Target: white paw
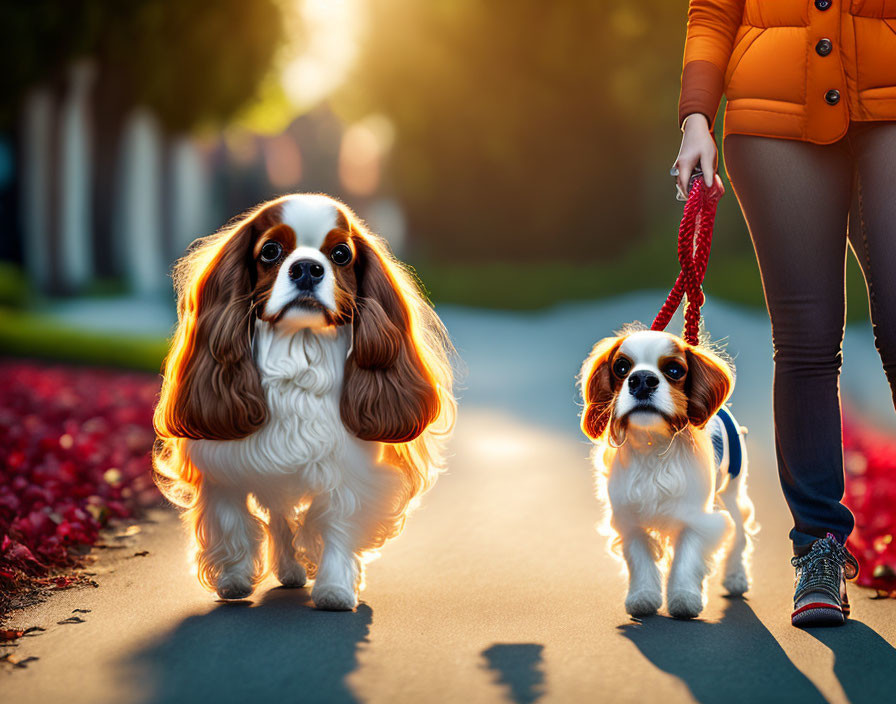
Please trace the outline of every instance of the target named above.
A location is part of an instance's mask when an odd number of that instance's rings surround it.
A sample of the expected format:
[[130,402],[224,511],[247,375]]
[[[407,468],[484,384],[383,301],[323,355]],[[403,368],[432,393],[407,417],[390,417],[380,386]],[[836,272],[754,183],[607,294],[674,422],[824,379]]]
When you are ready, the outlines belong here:
[[353,591],[339,585],[315,584],[311,594],[316,608],[323,610],[340,611],[352,611],[357,605],[358,601],[356,593]]
[[656,613],[662,604],[662,595],[660,591],[642,590],[635,592],[630,592],[625,601],[625,608],[627,613],[634,617],[643,617],[652,615]]
[[303,565],[293,561],[286,564],[282,564],[278,565],[275,571],[277,579],[284,587],[297,588],[303,587],[306,583],[307,579],[306,571]]
[[702,612],[704,604],[702,594],[698,592],[682,591],[677,591],[669,594],[668,599],[668,611],[673,617],[683,619],[689,619],[697,617]]
[[746,574],[742,568],[738,568],[727,574],[724,578],[722,584],[729,595],[736,596],[740,596],[744,594],[749,590],[750,586],[749,580]]
[[221,599],[230,600],[237,600],[246,598],[250,596],[254,590],[251,579],[243,575],[229,574],[224,574],[217,580],[216,591]]

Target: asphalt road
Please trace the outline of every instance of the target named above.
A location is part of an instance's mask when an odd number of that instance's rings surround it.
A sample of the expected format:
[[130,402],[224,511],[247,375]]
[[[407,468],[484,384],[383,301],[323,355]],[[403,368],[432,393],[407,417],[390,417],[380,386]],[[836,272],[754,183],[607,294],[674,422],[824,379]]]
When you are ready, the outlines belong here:
[[[0,667],[0,702],[134,703],[141,702],[581,702],[886,702],[896,700],[896,603],[853,589],[854,619],[844,628],[802,632],[789,626],[792,574],[786,537],[790,519],[779,493],[771,449],[769,331],[764,316],[709,302],[706,313],[714,338],[726,338],[739,367],[734,412],[750,430],[751,490],[762,526],[754,559],[754,587],[745,600],[723,598],[718,576],[711,580],[709,606],[700,620],[680,623],[661,614],[639,623],[628,618],[622,608],[625,586],[620,567],[595,531],[600,511],[592,493],[587,443],[578,435],[573,377],[593,340],[632,318],[648,319],[663,297],[656,293],[526,315],[448,309],[442,313],[468,366],[450,467],[402,534],[368,570],[368,586],[356,613],[322,613],[311,608],[307,590],[285,590],[269,580],[248,603],[224,604],[202,590],[187,570],[183,537],[174,515],[160,510],[122,550],[105,550],[98,565],[99,588],[62,592],[47,603],[16,616],[14,623],[48,629],[19,643],[17,657],[38,657],[25,668]],[[844,387],[855,403],[892,425],[893,414],[866,325],[849,332]],[[59,624],[77,608],[82,622]]]

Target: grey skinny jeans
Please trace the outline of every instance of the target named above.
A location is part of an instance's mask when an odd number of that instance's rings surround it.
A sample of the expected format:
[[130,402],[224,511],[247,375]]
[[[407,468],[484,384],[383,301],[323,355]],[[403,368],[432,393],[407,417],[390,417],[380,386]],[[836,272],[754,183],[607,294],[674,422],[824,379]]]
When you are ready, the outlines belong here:
[[896,390],[896,122],[855,122],[844,138],[830,145],[731,134],[724,141],[725,166],[747,222],[759,265],[767,307],[771,320],[774,351],[774,423],[777,460],[781,484],[795,524],[790,534],[796,555],[805,553],[814,541],[830,532],[844,542],[854,527],[854,517],[842,503],[844,480],[839,384],[845,316],[844,272],[848,241],[857,257],[867,283],[874,337],[892,393]]

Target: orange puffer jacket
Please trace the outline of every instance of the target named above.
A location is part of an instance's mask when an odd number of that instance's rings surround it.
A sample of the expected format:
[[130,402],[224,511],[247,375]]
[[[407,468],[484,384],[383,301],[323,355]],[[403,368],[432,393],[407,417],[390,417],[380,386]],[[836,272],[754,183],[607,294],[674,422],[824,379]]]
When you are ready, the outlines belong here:
[[851,120],[896,120],[896,0],[690,0],[679,113],[680,124],[691,113],[703,113],[712,125],[723,91],[727,97],[724,135],[733,133],[804,140],[821,144],[834,142],[845,134]]

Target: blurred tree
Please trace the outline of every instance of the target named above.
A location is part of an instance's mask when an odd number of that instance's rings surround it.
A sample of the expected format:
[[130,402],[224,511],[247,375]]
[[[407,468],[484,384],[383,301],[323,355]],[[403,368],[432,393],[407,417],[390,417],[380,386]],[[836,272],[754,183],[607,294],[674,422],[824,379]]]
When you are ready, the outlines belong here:
[[86,7],[87,3],[76,0],[69,2],[52,2],[37,0],[33,2],[18,2],[8,0],[0,4],[0,56],[4,69],[0,74],[0,86],[4,99],[0,105],[0,128],[9,129],[15,125],[22,99],[28,90],[39,83],[49,84],[60,78],[61,72],[76,54],[87,49],[96,33],[93,27],[93,13]]
[[356,73],[341,96],[344,109],[359,115],[372,111],[385,113],[397,126],[392,175],[423,256],[459,259],[552,257],[571,260],[600,258],[623,250],[661,225],[672,232],[679,213],[668,172],[677,150],[676,107],[688,0],[496,0],[488,3],[475,0],[379,0],[369,3],[368,36]]
[[34,0],[0,3],[0,60],[4,66],[3,79],[4,102],[0,109],[0,125],[13,125],[26,92],[39,85],[57,87],[72,62],[83,58],[94,62],[97,72],[92,110],[94,125],[94,207],[100,253],[113,241],[110,203],[115,186],[118,151],[122,128],[131,110],[139,105],[154,113],[168,134],[184,133],[199,126],[225,123],[253,98],[270,70],[284,37],[283,8],[279,0],[130,0]]
[[228,120],[253,97],[270,68],[283,38],[281,8],[277,0],[143,0],[131,0],[125,3],[106,0],[112,31],[104,32],[98,44],[99,61],[109,73],[115,73],[129,87],[129,102],[150,107],[170,132],[184,132],[200,124],[220,124]]
[[278,0],[127,0],[32,0],[0,3],[0,54],[5,68],[2,75],[4,100],[0,117],[6,126],[15,120],[20,102],[29,88],[58,79],[76,57],[90,58],[97,62],[102,73],[98,94],[113,93],[122,109],[138,105],[151,109],[172,132],[188,130],[203,122],[218,123],[226,121],[252,97],[269,70],[284,37],[281,4]]
[[[99,68],[95,114],[95,173],[94,206],[99,254],[115,252],[114,215],[108,207],[117,184],[118,150],[123,123],[133,106],[150,108],[167,134],[185,133],[198,127],[223,125],[256,96],[284,38],[280,3],[276,0],[130,0],[126,3],[109,0],[91,0],[104,6],[107,28],[98,35],[94,51]],[[99,262],[101,269],[111,274],[112,261]]]

